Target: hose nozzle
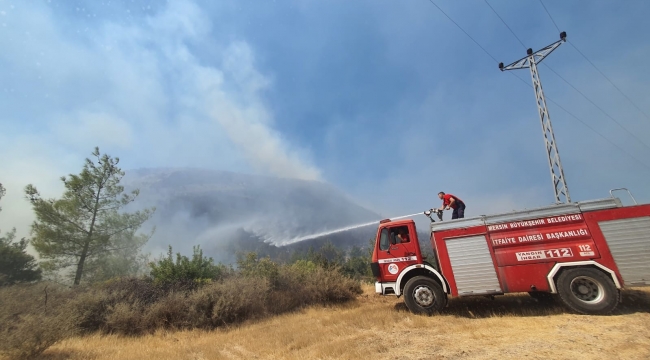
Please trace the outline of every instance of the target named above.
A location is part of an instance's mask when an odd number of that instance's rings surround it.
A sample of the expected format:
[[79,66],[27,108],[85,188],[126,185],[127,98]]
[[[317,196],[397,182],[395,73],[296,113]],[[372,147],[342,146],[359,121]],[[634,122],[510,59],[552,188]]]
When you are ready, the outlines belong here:
[[441,222],[443,220],[442,217],[442,210],[438,209],[430,209],[425,211],[424,210],[424,214],[430,218],[431,220],[435,222],[435,221],[431,216],[432,213],[435,213]]

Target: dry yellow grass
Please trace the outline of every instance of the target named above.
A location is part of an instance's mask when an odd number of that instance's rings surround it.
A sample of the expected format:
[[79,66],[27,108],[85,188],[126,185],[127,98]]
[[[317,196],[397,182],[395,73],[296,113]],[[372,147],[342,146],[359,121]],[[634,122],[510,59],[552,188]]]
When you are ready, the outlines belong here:
[[413,315],[406,310],[400,298],[375,296],[372,286],[365,286],[363,295],[356,301],[342,306],[314,307],[297,312],[218,331],[159,332],[153,335],[132,338],[117,336],[96,335],[66,340],[48,349],[40,358],[49,360],[72,359],[262,359],[450,359],[462,358],[483,359],[650,359],[650,290],[627,290],[616,314],[609,316],[585,316],[570,314],[557,305],[543,306],[525,294],[499,297],[495,299],[453,299],[443,314],[430,317]]

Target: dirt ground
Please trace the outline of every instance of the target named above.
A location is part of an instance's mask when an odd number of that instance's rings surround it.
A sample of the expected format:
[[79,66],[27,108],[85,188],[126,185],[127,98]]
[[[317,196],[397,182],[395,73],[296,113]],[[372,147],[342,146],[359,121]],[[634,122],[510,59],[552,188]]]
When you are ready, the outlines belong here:
[[354,302],[338,306],[308,308],[298,312],[215,331],[160,332],[142,337],[127,337],[107,335],[96,335],[70,339],[52,346],[39,359],[57,360],[62,359],[143,359],[385,359],[650,359],[650,289],[625,290],[622,302],[612,316],[588,316],[571,314],[558,304],[544,305],[524,294],[497,297],[493,300],[486,298],[452,299],[443,314],[428,317],[410,314],[400,299],[375,295],[373,286],[365,286],[363,295]]

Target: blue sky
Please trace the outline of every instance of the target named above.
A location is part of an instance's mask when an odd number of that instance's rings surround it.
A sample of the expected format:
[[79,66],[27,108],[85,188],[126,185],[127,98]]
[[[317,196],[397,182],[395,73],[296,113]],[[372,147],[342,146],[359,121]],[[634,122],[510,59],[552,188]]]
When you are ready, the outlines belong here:
[[[546,205],[554,200],[533,91],[510,74],[499,72],[497,64],[427,0],[287,1],[23,1],[0,0],[0,181],[6,188],[0,230],[15,226],[25,235],[33,218],[21,191],[27,183],[34,183],[46,197],[61,195],[60,175],[78,172],[94,146],[122,159],[123,168],[188,166],[327,181],[341,189],[361,204],[390,216],[411,213],[438,205],[437,191],[451,192],[466,200],[469,216]],[[561,46],[539,66],[545,94],[624,150],[618,149],[550,102],[549,108],[572,200],[576,201],[606,197],[610,188],[626,186],[643,202],[650,202],[650,119],[634,107],[568,43]],[[545,5],[571,41],[646,113],[650,115],[647,62],[650,51],[649,1],[565,1],[545,0]],[[507,64],[525,55],[525,50],[483,0],[434,1],[497,59]],[[529,48],[538,49],[557,40],[560,35],[538,1],[488,1]],[[627,129],[628,133],[545,67],[549,65]],[[530,84],[530,72],[521,69],[514,74]]]

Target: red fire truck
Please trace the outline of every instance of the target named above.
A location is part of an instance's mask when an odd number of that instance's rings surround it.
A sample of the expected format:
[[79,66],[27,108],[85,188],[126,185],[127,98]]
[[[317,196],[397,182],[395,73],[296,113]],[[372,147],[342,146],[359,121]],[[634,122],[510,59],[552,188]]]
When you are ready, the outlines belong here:
[[430,239],[433,250],[433,258],[427,258],[422,255],[414,220],[382,220],[378,228],[371,267],[376,280],[376,292],[383,295],[404,296],[405,303],[412,312],[430,314],[445,308],[448,297],[489,296],[526,291],[535,298],[559,298],[571,310],[585,314],[606,314],[614,310],[620,300],[620,291],[623,287],[650,285],[650,204],[623,206],[619,198],[613,196],[605,199],[555,205],[523,211],[438,222],[431,220]]

